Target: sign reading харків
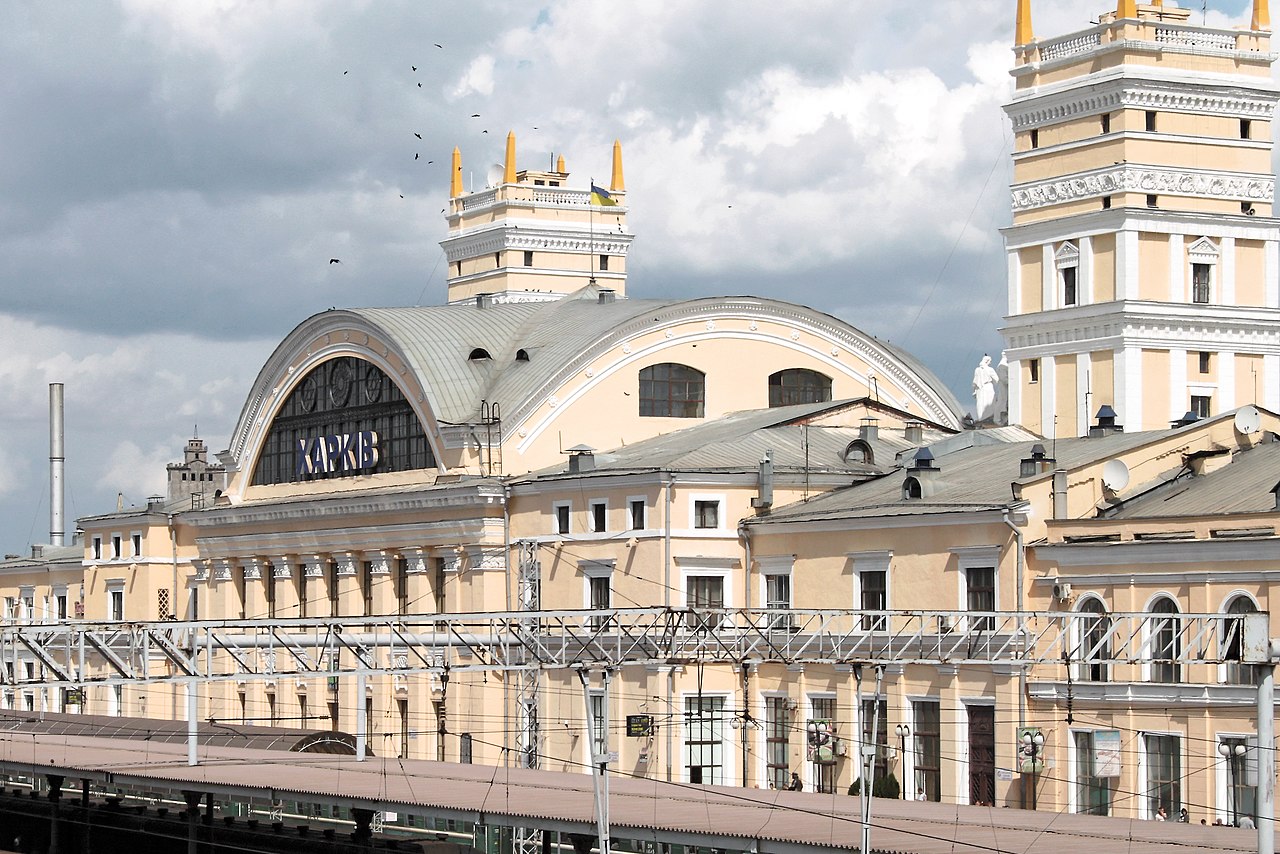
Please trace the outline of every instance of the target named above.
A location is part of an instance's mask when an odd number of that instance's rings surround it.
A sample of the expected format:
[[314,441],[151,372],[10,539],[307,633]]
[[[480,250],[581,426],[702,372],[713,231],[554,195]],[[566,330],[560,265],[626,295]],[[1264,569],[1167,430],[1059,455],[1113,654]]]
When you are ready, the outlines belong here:
[[356,433],[333,435],[301,439],[297,440],[297,476],[368,470],[376,466],[380,458],[378,445],[379,437],[376,431],[363,431]]

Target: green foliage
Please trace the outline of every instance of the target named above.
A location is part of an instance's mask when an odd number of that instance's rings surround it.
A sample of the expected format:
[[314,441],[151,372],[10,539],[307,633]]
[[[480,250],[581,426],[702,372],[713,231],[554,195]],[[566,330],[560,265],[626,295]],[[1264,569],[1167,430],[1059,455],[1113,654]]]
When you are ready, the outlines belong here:
[[[872,786],[872,796],[891,799],[898,799],[901,795],[901,787],[895,776],[891,772],[887,776],[875,779]],[[848,795],[861,795],[861,779],[857,778],[848,789]]]

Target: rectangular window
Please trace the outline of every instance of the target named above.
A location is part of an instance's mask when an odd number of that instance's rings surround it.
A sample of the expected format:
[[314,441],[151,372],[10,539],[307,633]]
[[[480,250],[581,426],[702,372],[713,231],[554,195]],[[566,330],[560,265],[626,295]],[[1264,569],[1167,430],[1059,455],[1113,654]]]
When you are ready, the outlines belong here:
[[1256,822],[1257,807],[1256,762],[1256,747],[1246,737],[1222,737],[1219,742],[1226,747],[1227,758],[1223,760],[1225,768],[1227,804],[1226,802],[1227,823],[1233,826],[1239,826],[1241,817],[1247,816]]
[[108,591],[109,599],[109,619],[113,621],[122,621],[124,618],[124,589],[113,589]]
[[606,531],[607,504],[602,501],[593,501],[590,505],[591,518],[592,522],[592,531],[597,533]]
[[1063,267],[1060,272],[1061,274],[1063,290],[1063,306],[1073,306],[1077,304],[1077,267]]
[[589,693],[592,727],[594,739],[591,758],[593,765],[597,757],[606,753],[608,748],[608,718],[604,691],[593,691]]
[[409,703],[407,698],[397,698],[396,702],[399,721],[399,756],[406,759],[409,755],[409,738],[410,734],[409,715]]
[[[589,608],[596,611],[612,609],[611,586],[611,575],[606,575],[589,576],[588,583]],[[605,616],[597,616],[592,618],[591,627],[595,630],[603,630],[609,625],[609,618]]]
[[435,613],[446,613],[446,561],[442,558],[437,558],[435,562],[435,570],[432,593]]
[[[835,793],[835,778],[836,764],[812,762],[814,788],[815,792],[830,794]],[[813,719],[830,721],[838,734],[836,698],[832,697],[813,697],[810,704]]]
[[1102,196],[1101,202],[1101,206],[1103,210],[1111,209],[1112,205],[1112,198],[1110,195]]
[[1190,395],[1190,411],[1194,413],[1200,418],[1209,418],[1211,409],[1211,397],[1206,395]]
[[361,573],[360,580],[362,585],[363,605],[363,615],[367,617],[374,616],[373,597],[373,566],[372,562],[361,562]]
[[336,562],[332,562],[328,564],[328,594],[330,602],[330,617],[336,617],[341,616],[340,601],[340,578],[338,572],[338,566]]
[[1094,740],[1092,732],[1074,732],[1074,747],[1076,755],[1076,812],[1093,815],[1109,816],[1110,798],[1109,779],[1094,776]]
[[1146,194],[1146,206],[1152,208],[1158,207],[1158,196],[1155,194]]
[[1204,374],[1210,373],[1211,363],[1211,353],[1204,351],[1198,352],[1199,373]]
[[554,532],[561,535],[568,534],[570,529],[570,505],[566,503],[558,503],[553,506],[555,521]]
[[533,264],[534,255],[533,251],[527,250],[523,252],[523,266],[532,268]]
[[139,533],[134,533],[131,535],[132,555],[134,557],[140,557],[142,554],[142,535]]
[[724,577],[717,575],[689,576],[686,581],[686,606],[690,609],[698,609],[701,613],[689,615],[689,628],[696,630],[713,630],[719,627],[723,617],[724,599]]
[[473,736],[469,733],[461,733],[459,739],[459,762],[462,764],[473,764]]
[[1106,134],[1111,132],[1111,117],[1109,113],[1105,113],[1100,116],[1101,133]]
[[[875,765],[873,775],[874,780],[882,779],[888,775],[889,769],[888,746],[888,708],[886,699],[864,699],[862,705],[861,733],[864,746],[875,746]],[[872,728],[874,724],[875,729],[873,734]]]
[[1210,300],[1211,280],[1211,265],[1204,263],[1192,263],[1192,285],[1193,291],[1192,295],[1193,303],[1200,304],[1208,304]]
[[1180,738],[1176,735],[1144,734],[1146,780],[1145,793],[1148,817],[1154,818],[1162,807],[1170,820],[1176,816],[1181,806]]
[[606,273],[609,269],[609,255],[599,255],[599,270]]
[[395,595],[398,614],[403,615],[408,614],[408,560],[402,557],[396,559],[395,568]]
[[[791,594],[791,575],[786,573],[768,574],[765,579],[766,593],[766,608],[776,610],[787,610],[792,607]],[[769,627],[773,629],[790,629],[793,625],[792,615],[788,613],[772,617],[769,622]]]
[[92,539],[92,554],[94,560],[102,560],[102,547],[103,543],[101,535],[95,535]]
[[1155,132],[1157,129],[1157,115],[1156,111],[1145,111],[1145,130],[1148,132]]
[[[969,612],[992,612],[996,611],[995,588],[995,567],[969,567],[966,572],[966,584],[967,588],[966,607]],[[995,627],[995,616],[990,614],[971,617],[971,627],[978,631],[992,631]]]
[[630,516],[630,526],[632,530],[640,530],[644,528],[646,521],[645,516],[646,505],[644,499],[634,499],[629,502]]
[[[883,570],[864,570],[859,573],[860,595],[860,606],[863,611],[887,611],[887,572]],[[863,614],[862,619],[863,630],[882,631],[887,628],[887,614]]]
[[790,720],[789,701],[787,697],[772,696],[765,698],[765,739],[766,779],[769,787],[778,790],[786,789],[789,785],[791,769],[789,764],[790,756],[789,746]]
[[1039,382],[1040,374],[1040,359],[1032,359],[1028,361],[1029,378],[1029,382],[1034,384]]
[[718,785],[725,783],[723,763],[724,743],[724,697],[686,697],[685,706],[685,766],[688,783]]
[[56,618],[59,620],[66,620],[68,617],[68,599],[66,593],[60,593],[55,596],[56,608]]
[[912,702],[914,723],[913,733],[914,743],[914,763],[915,789],[908,795],[918,800],[940,802],[941,762],[940,702],[933,700],[920,700]]
[[266,696],[268,707],[268,716],[269,724],[273,726],[277,724],[278,716],[276,697],[274,693],[268,693]]
[[1240,119],[1240,138],[1246,140],[1251,138],[1251,119]]
[[713,529],[719,527],[719,500],[696,500],[694,507],[694,527],[700,529]]
[[112,559],[119,559],[123,557],[122,546],[122,538],[120,534],[112,534]]

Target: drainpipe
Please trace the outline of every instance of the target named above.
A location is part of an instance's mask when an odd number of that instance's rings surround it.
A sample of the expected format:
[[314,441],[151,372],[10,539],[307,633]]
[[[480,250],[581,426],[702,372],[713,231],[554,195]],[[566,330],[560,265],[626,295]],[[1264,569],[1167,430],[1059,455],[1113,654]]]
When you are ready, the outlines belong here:
[[[1009,509],[1005,508],[1001,519],[1010,529],[1013,533],[1016,541],[1016,609],[1019,614],[1019,624],[1024,607],[1025,542],[1023,533],[1011,519]],[[1019,667],[1019,689],[1018,693],[1019,713],[1019,727],[1026,727],[1026,667]]]
[[[174,525],[174,514],[170,513],[166,516],[171,545],[172,582],[173,588],[171,603],[172,614],[177,620],[179,581],[179,576],[176,545],[176,531]],[[170,691],[171,705],[171,719],[178,720],[178,695],[176,691]],[[122,706],[124,701],[124,691],[122,691]],[[186,618],[185,612],[182,618]]]
[[669,473],[664,478],[665,498],[664,529],[664,580],[663,585],[664,607],[671,608],[671,601],[672,537],[672,525],[671,516],[673,504],[673,485],[675,481],[675,476]]
[[[510,511],[511,489],[510,484],[504,484],[503,491],[504,558],[505,576],[504,580],[506,612],[511,613],[513,609],[512,596],[513,582],[511,560],[511,538]],[[512,700],[510,690],[512,680],[503,678],[503,704],[504,714],[503,755],[504,765],[510,767],[512,751],[510,742],[514,728],[510,719],[512,708]]]

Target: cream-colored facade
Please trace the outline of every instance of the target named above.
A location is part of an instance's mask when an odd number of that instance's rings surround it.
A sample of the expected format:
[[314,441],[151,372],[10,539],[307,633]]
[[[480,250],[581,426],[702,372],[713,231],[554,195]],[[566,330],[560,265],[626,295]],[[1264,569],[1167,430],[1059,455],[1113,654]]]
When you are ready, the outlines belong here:
[[1020,3],[1013,99],[1005,106],[1015,133],[1012,225],[1004,230],[1008,262],[1008,314],[1004,328],[1009,381],[1009,420],[1051,437],[1081,436],[1100,406],[1110,405],[1128,430],[1157,429],[1192,411],[1203,417],[1249,404],[1280,408],[1280,231],[1273,213],[1272,124],[1277,97],[1267,0],[1257,0],[1252,26],[1239,32],[1196,25],[1190,11],[1159,4],[1121,3],[1086,30],[1043,40],[1031,35],[1031,3]]

